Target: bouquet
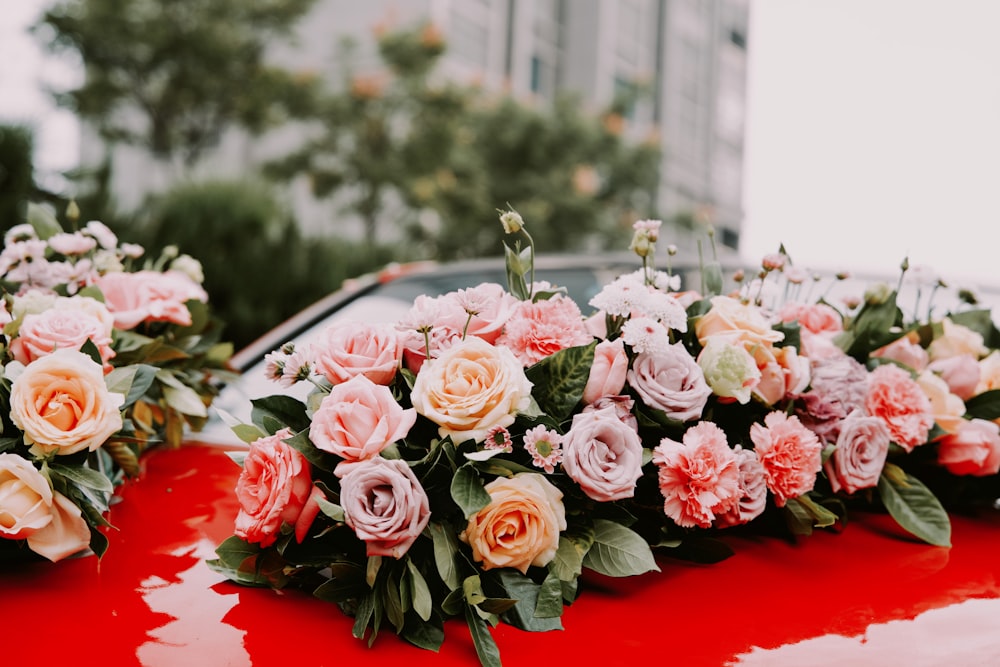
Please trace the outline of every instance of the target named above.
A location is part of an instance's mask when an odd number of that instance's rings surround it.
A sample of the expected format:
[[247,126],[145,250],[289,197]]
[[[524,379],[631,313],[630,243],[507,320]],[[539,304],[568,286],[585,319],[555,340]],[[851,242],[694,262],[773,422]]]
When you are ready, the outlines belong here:
[[106,516],[115,483],[138,472],[138,456],[146,445],[158,441],[179,442],[184,423],[197,427],[207,416],[207,407],[215,390],[212,376],[222,373],[230,348],[218,342],[218,325],[208,318],[204,289],[179,267],[198,268],[193,259],[180,256],[165,272],[156,266],[127,274],[125,264],[142,255],[142,247],[121,243],[107,227],[95,220],[77,232],[65,233],[47,210],[32,205],[28,221],[7,231],[0,259],[0,280],[6,292],[0,305],[0,364],[3,368],[0,389],[0,553],[19,558],[26,550],[54,561],[87,549],[103,556],[108,541],[100,529],[109,525]]
[[419,647],[438,649],[445,619],[458,616],[468,623],[482,665],[501,664],[489,628],[502,621],[533,632],[560,628],[562,608],[578,599],[584,569],[619,578],[661,569],[654,553],[711,562],[730,555],[724,531],[759,526],[794,536],[845,525],[849,508],[860,506],[889,512],[904,529],[934,545],[950,545],[950,524],[944,506],[918,475],[926,473],[954,502],[992,502],[1000,466],[1000,351],[989,312],[962,307],[942,317],[905,317],[897,302],[904,280],[894,290],[883,285],[837,306],[825,296],[808,296],[816,282],[792,264],[785,250],[765,257],[758,273],[737,275],[737,289],[722,295],[722,272],[716,259],[704,266],[701,289],[681,291],[678,276],[654,267],[660,222],[637,221],[631,245],[643,266],[603,287],[586,314],[555,286],[533,279],[533,244],[519,214],[503,212],[508,287],[487,283],[439,297],[418,296],[408,316],[391,326],[362,323],[333,324],[311,349],[288,344],[268,356],[270,376],[284,386],[306,381],[315,385],[305,403],[279,394],[253,401],[253,423],[232,426],[250,447],[234,457],[243,465],[236,491],[241,506],[233,536],[220,545],[211,566],[240,584],[304,589],[355,617],[353,635],[371,642],[385,626]]

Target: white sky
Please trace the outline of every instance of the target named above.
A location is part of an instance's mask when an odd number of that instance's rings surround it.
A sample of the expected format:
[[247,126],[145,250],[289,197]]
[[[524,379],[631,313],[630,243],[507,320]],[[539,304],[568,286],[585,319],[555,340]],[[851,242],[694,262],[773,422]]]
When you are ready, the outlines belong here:
[[[1000,284],[1000,134],[1000,0],[751,0],[750,60],[743,249],[746,256],[754,259],[784,243],[795,262],[806,267],[877,271],[894,274],[904,255],[914,264],[930,265],[947,278],[975,278]],[[0,123],[23,119],[36,124],[40,167],[61,170],[75,165],[77,133],[71,115],[53,108],[38,82],[66,80],[66,69],[45,60],[23,27],[36,17],[43,0],[8,1],[0,18]]]
[[893,275],[905,255],[912,264],[929,265],[946,278],[974,277],[1000,284],[1000,75],[1000,0],[753,0],[751,12],[749,102],[745,196],[744,255],[755,258],[784,244],[795,263],[818,268],[876,269]]

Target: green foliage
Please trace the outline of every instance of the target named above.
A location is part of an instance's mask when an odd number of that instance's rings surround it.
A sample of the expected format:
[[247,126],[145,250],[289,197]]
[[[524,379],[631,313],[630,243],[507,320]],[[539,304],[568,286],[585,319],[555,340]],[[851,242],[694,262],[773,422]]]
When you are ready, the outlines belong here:
[[105,141],[143,146],[159,159],[180,157],[190,165],[206,150],[216,145],[227,128],[235,123],[255,133],[308,109],[312,80],[267,65],[265,51],[274,38],[287,34],[316,0],[125,0],[62,0],[47,10],[36,27],[53,49],[75,52],[86,66],[87,76],[81,87],[62,93],[57,100],[94,126]]
[[0,231],[3,231],[25,220],[25,203],[36,195],[32,165],[33,137],[31,130],[22,126],[0,125]]
[[156,256],[165,246],[174,245],[203,262],[205,285],[214,312],[226,325],[225,335],[238,350],[275,325],[338,287],[342,281],[389,259],[392,249],[359,249],[348,243],[318,243],[304,238],[290,215],[266,186],[256,182],[236,181],[183,185],[153,200],[144,215],[138,234],[149,255]]
[[359,217],[365,224],[367,242],[373,245],[382,224],[401,226],[425,255],[443,259],[491,254],[504,234],[494,220],[497,204],[510,203],[530,220],[538,251],[570,250],[652,213],[651,193],[658,179],[659,149],[651,142],[636,144],[625,139],[623,117],[612,110],[596,116],[584,112],[576,99],[562,98],[550,105],[535,107],[506,96],[488,98],[478,86],[439,82],[430,76],[445,45],[431,27],[385,34],[378,41],[385,74],[360,76],[349,44],[344,46],[340,87],[323,98],[318,106],[323,131],[288,156],[269,165],[267,173],[282,178],[308,173],[317,197],[334,197],[343,213]]
[[887,463],[879,479],[878,490],[880,497],[886,508],[900,526],[915,536],[932,545],[947,547],[951,546],[951,529],[950,520],[947,513],[939,501],[924,484],[892,463]]

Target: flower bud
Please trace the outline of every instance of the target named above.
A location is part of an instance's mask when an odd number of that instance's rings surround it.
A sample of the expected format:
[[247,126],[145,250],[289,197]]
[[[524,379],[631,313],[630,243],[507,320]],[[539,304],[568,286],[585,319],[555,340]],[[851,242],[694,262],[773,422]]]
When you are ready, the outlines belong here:
[[502,223],[505,233],[510,234],[518,232],[523,228],[524,224],[522,217],[515,211],[508,211],[500,214],[500,222]]

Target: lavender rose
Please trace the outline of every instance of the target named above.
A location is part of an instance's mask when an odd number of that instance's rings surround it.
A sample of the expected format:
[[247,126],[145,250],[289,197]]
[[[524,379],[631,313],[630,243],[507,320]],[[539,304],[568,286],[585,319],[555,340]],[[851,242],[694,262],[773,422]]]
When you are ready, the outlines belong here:
[[587,496],[599,502],[607,502],[633,496],[636,483],[641,475],[642,455],[642,444],[636,432],[620,420],[613,407],[576,414],[570,429],[563,438],[563,467],[569,477],[578,484]]
[[824,466],[832,488],[836,492],[842,490],[850,495],[858,490],[876,486],[887,457],[890,441],[890,434],[883,421],[879,418],[867,416],[860,410],[853,410],[841,423],[835,450]]
[[628,373],[628,382],[647,406],[664,411],[668,417],[680,421],[688,421],[700,417],[711,392],[701,369],[682,344],[676,343],[654,353],[641,353],[634,359],[632,368]]
[[389,556],[397,559],[402,557],[427,525],[430,517],[429,499],[413,472],[404,461],[377,457],[357,463],[341,480],[341,502],[347,523],[359,538],[366,542],[367,555]]

